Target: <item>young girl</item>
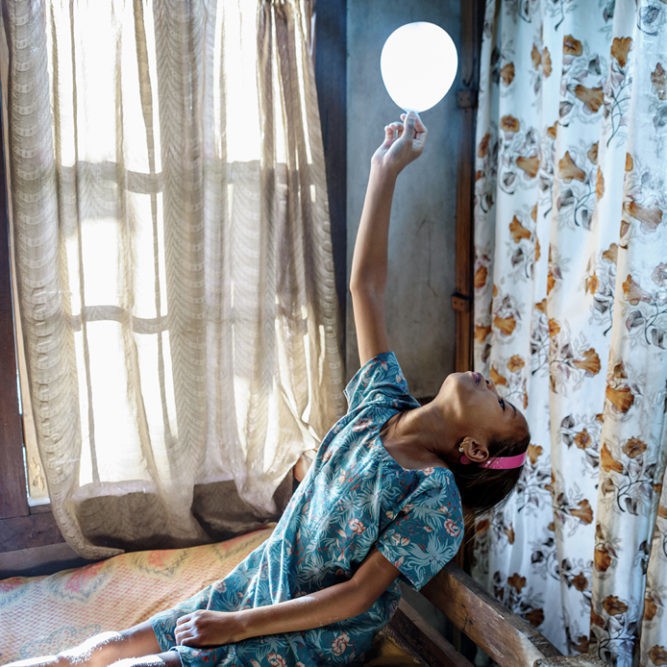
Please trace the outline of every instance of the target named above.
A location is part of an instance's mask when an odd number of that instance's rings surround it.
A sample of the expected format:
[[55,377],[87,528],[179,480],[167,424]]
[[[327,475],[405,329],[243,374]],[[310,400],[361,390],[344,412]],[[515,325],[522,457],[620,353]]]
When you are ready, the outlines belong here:
[[412,112],[386,127],[384,141],[372,157],[369,181],[354,252],[350,289],[352,294],[361,368],[346,388],[349,409],[322,441],[316,460],[295,493],[270,538],[229,574],[184,603],[124,632],[104,634],[70,652],[34,661],[30,664],[82,664],[193,665],[301,666],[360,663],[374,636],[390,619],[399,601],[399,578],[419,589],[456,554],[463,536],[462,502],[470,508],[486,508],[503,499],[518,479],[529,439],[527,422],[515,407],[498,396],[493,385],[476,372],[448,375],[434,400],[422,407],[410,394],[397,361],[388,344],[384,318],[384,294],[387,271],[387,237],[394,186],[401,170],[421,154],[428,133],[418,116]]

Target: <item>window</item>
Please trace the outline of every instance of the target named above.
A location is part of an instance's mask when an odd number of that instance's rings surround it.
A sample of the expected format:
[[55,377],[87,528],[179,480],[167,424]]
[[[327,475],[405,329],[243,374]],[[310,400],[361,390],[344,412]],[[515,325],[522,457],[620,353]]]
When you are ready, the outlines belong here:
[[[59,543],[63,541],[48,506],[30,506],[28,502],[21,422],[17,389],[9,269],[4,159],[3,155],[0,164],[0,553]],[[346,84],[345,67],[346,0],[335,0],[334,2],[318,3],[316,27],[317,32],[315,62],[327,172],[337,288],[340,299],[345,297],[345,243],[346,229],[345,216]]]

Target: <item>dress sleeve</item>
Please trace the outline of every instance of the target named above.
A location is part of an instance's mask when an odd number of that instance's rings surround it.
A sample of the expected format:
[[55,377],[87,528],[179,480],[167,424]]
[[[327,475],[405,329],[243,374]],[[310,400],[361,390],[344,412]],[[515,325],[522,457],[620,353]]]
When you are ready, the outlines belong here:
[[405,409],[419,406],[419,404],[409,393],[407,382],[394,353],[390,352],[384,352],[367,361],[357,372],[350,381],[345,389],[345,393],[348,403],[348,412],[352,411],[364,404],[379,402],[387,404],[398,409]]
[[403,577],[418,591],[455,556],[463,538],[464,528],[460,497],[451,473],[447,472],[443,477],[442,484],[434,484],[422,491],[418,491],[402,508],[379,537],[376,545],[381,554],[398,569]]

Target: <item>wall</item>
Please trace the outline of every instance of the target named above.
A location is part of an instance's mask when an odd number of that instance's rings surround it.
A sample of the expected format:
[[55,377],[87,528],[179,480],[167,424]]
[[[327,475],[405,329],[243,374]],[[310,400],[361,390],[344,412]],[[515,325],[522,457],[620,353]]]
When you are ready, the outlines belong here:
[[[435,395],[446,374],[453,370],[454,340],[454,318],[449,299],[454,290],[455,257],[454,253],[457,169],[461,150],[462,115],[456,104],[457,77],[450,92],[442,102],[421,115],[429,130],[428,145],[422,157],[400,176],[395,194],[390,235],[390,270],[387,301],[387,319],[391,346],[397,353],[414,395],[422,397]],[[395,28],[412,21],[429,21],[444,27],[460,50],[461,17],[459,0],[381,1],[347,0],[347,29],[348,51],[347,76],[347,265],[349,274],[354,240],[363,202],[370,156],[383,138],[383,127],[401,113],[385,91],[380,72],[380,53],[385,40]],[[359,367],[349,298],[346,310],[346,361],[348,378]]]

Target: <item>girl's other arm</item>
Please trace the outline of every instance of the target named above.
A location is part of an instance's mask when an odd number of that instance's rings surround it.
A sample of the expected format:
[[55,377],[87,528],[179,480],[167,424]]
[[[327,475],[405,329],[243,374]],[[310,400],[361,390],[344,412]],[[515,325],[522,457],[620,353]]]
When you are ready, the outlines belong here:
[[392,200],[397,177],[403,168],[421,154],[428,133],[417,113],[410,112],[402,116],[403,123],[395,122],[385,126],[385,139],[372,157],[369,179],[354,250],[350,281],[350,285],[360,361],[362,365],[371,358],[389,349],[384,302],[387,277],[388,253],[388,233]]
[[224,612],[208,610],[199,610],[178,619],[175,635],[178,644],[200,647],[220,645],[244,640],[253,637],[302,631],[324,626],[356,616],[366,611],[389,586],[399,574],[398,570],[377,551],[372,551],[350,580],[323,589],[314,593],[280,603],[234,612]]

